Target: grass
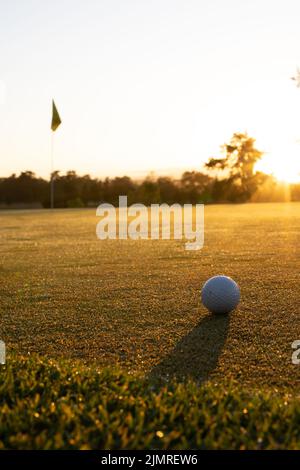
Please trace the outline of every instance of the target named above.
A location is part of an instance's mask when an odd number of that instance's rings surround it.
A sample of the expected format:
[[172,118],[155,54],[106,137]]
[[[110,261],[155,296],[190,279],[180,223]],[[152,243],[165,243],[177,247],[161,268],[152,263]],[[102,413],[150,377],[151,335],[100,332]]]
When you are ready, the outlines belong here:
[[0,427],[0,447],[7,449],[186,449],[300,449],[300,402],[286,394],[275,395],[270,391],[251,393],[232,383],[217,384],[208,382],[199,386],[193,381],[182,383],[172,382],[161,385],[111,369],[98,370],[63,360],[56,361],[37,357],[12,356],[0,377],[1,398],[0,403],[1,422]]
[[[299,255],[300,203],[288,204],[263,204],[208,206],[205,211],[205,246],[200,252],[185,251],[182,241],[139,241],[97,240],[95,233],[97,221],[94,210],[33,211],[2,212],[0,219],[0,339],[5,341],[8,353],[7,369],[0,368],[2,409],[7,418],[1,428],[3,447],[66,447],[73,446],[150,447],[177,446],[237,448],[296,446],[297,396],[300,378],[300,366],[293,365],[291,343],[300,337],[299,294]],[[240,285],[243,298],[238,309],[229,316],[210,316],[201,305],[199,292],[204,281],[216,273],[232,276]],[[128,388],[128,414],[117,417],[121,404],[108,398],[120,393],[123,382]],[[72,416],[69,435],[64,423],[67,419],[61,411],[50,414],[51,401],[57,406],[64,401]],[[130,423],[140,423],[137,410],[144,410],[147,427],[134,437]],[[61,371],[53,389],[46,375],[57,368]],[[253,424],[241,411],[253,404]],[[30,354],[41,356],[38,363],[18,358]],[[104,422],[110,440],[98,432]],[[87,379],[84,383],[76,383],[76,372]],[[285,392],[295,397],[283,406]],[[99,424],[95,424],[97,405],[101,406]],[[31,439],[28,433],[31,425],[38,427]],[[34,383],[38,368],[43,379]],[[151,389],[155,383],[164,383],[163,388]],[[108,372],[112,366],[123,372]],[[226,396],[227,384],[231,384],[230,394]],[[255,429],[254,416],[260,421]],[[154,433],[163,432],[163,439]],[[67,373],[71,375],[68,389]],[[21,359],[23,367],[16,366]]]
[[[199,380],[209,377],[235,379],[248,386],[270,384],[279,387],[284,385],[297,389],[300,379],[300,368],[291,363],[291,343],[300,337],[299,294],[299,258],[300,203],[288,204],[258,204],[234,206],[208,206],[205,212],[205,244],[202,250],[194,252],[186,251],[182,241],[139,241],[97,240],[95,233],[97,218],[94,210],[31,211],[0,213],[0,279],[1,285],[0,308],[1,315],[0,338],[6,342],[8,349],[23,354],[35,352],[49,357],[78,359],[101,366],[118,365],[126,371],[135,371],[147,374],[174,375],[179,379],[189,376]],[[199,294],[202,285],[210,276],[221,273],[232,276],[241,285],[242,299],[239,309],[230,316],[223,318],[210,317],[201,304]]]

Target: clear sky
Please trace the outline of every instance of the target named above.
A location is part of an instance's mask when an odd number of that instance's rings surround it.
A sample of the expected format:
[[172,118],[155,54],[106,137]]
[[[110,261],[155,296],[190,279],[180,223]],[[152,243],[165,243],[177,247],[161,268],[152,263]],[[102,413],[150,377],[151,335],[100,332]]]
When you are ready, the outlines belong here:
[[300,0],[77,0],[0,0],[0,176],[29,169],[43,176],[49,175],[51,102],[53,96],[63,122],[55,134],[55,168],[64,171],[70,169],[99,176],[128,174],[133,176],[151,171],[174,172],[183,169],[196,169],[210,156],[219,154],[219,146],[231,137],[233,132],[247,130],[251,136],[256,137],[259,148],[267,152],[262,168],[288,179],[294,178],[300,170],[300,102],[300,91],[290,79],[300,64]]

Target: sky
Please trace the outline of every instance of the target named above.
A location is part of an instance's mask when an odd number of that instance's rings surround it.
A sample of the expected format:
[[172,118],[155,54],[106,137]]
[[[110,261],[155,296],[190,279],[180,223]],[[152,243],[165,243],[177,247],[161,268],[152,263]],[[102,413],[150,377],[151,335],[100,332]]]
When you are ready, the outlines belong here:
[[80,174],[90,173],[95,176],[129,175],[135,177],[153,171],[159,174],[175,174],[185,170],[199,169],[210,156],[220,156],[220,145],[229,140],[233,133],[246,131],[257,140],[257,147],[267,153],[259,168],[289,180],[300,179],[300,92],[291,79],[300,64],[300,0],[253,0],[249,1],[231,0],[84,0],[0,0],[0,177],[30,169],[45,178],[50,173],[51,123],[51,99],[55,101],[63,123],[54,134],[54,167],[59,171],[75,170]]

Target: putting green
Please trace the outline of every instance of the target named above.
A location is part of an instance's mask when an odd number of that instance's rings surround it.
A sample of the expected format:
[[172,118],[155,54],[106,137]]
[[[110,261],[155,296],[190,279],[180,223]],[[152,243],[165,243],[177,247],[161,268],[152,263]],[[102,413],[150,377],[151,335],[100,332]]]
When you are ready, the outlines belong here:
[[[176,375],[179,380],[189,376],[199,379],[232,377],[244,384],[256,386],[271,385],[297,390],[300,378],[300,366],[292,364],[292,342],[300,338],[299,282],[300,252],[299,236],[300,224],[300,203],[283,204],[209,205],[205,210],[205,245],[201,251],[185,251],[183,241],[167,241],[97,240],[95,231],[98,220],[94,210],[74,210],[1,212],[0,222],[1,338],[6,342],[8,352],[13,350],[23,354],[34,352],[51,357],[79,358],[88,363],[95,362],[100,366],[119,364],[126,370],[139,371],[151,376]],[[239,308],[230,316],[213,317],[200,304],[199,292],[203,283],[214,274],[228,274],[240,284],[242,297]]]

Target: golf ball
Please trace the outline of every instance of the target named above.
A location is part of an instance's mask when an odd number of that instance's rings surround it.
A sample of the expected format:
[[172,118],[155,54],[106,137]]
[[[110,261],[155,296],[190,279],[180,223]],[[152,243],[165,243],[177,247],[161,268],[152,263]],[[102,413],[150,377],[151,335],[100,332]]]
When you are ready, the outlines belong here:
[[223,275],[219,275],[213,277],[206,281],[202,289],[201,296],[202,302],[205,307],[212,313],[220,314],[224,313],[228,313],[236,308],[240,300],[240,290],[238,284],[234,280],[229,277]]

